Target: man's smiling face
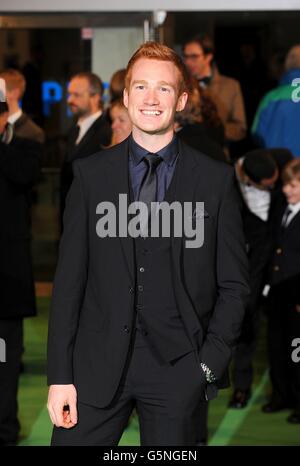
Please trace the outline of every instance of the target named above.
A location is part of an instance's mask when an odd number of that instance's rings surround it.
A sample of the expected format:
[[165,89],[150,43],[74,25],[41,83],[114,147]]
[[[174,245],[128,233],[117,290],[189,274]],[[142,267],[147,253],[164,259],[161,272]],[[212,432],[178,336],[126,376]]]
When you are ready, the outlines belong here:
[[173,130],[175,112],[183,110],[187,99],[187,93],[184,92],[178,97],[178,76],[179,72],[173,62],[142,58],[133,65],[129,89],[125,89],[124,94],[124,103],[127,108],[133,125],[133,131],[151,134],[165,134]]

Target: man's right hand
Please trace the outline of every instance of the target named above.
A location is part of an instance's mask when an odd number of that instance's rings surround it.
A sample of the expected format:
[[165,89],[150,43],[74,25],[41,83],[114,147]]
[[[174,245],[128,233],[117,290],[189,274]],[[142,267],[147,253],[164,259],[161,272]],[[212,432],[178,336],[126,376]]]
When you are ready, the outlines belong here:
[[51,385],[49,388],[47,408],[52,422],[56,427],[63,427],[68,429],[74,427],[77,423],[77,393],[75,387],[71,384],[66,385]]

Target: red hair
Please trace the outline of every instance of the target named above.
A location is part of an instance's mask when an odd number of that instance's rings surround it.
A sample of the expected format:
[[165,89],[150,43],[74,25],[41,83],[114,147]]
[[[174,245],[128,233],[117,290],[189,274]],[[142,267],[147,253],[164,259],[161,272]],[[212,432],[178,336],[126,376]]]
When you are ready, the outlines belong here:
[[140,59],[150,59],[154,60],[167,61],[173,63],[176,67],[178,71],[178,77],[177,81],[178,85],[178,95],[180,95],[188,89],[188,73],[184,64],[179,55],[172,49],[162,44],[155,42],[147,42],[142,44],[139,48],[133,55],[129,61],[126,69],[125,84],[126,89],[129,90],[130,80],[131,82],[132,69],[135,63]]

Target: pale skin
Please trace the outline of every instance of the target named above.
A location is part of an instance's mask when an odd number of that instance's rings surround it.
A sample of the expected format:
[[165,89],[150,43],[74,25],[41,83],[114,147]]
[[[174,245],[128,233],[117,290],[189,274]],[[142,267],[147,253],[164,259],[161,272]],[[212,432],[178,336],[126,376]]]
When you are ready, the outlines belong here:
[[129,89],[124,89],[124,104],[128,111],[132,124],[132,134],[135,141],[150,152],[156,152],[163,148],[172,140],[174,132],[174,117],[176,111],[182,111],[186,104],[189,95],[185,92],[178,96],[178,72],[176,66],[171,62],[166,62],[158,60],[141,58],[133,66]]
[[68,105],[72,113],[77,116],[82,120],[83,120],[90,116],[99,111],[100,97],[98,94],[92,95],[91,96],[89,83],[87,79],[83,77],[74,77],[70,82],[68,89]]
[[201,46],[196,42],[192,42],[185,45],[184,51],[184,57],[185,63],[191,74],[197,78],[200,79],[210,75],[211,73],[211,64],[213,57],[212,53],[205,54]]
[[[188,93],[184,92],[179,95],[178,87],[179,72],[173,62],[168,62],[141,58],[133,65],[129,89],[124,89],[124,104],[128,111],[132,124],[132,134],[135,141],[150,152],[157,152],[171,142],[174,134],[174,120],[175,112],[184,110],[188,97]],[[52,423],[58,427],[71,428],[77,424],[77,398],[76,387],[72,384],[67,385],[53,385],[49,386],[48,402],[47,406]],[[64,411],[65,405],[69,408]]]
[[131,132],[132,128],[131,122],[126,108],[122,106],[118,105],[114,105],[110,111],[110,115],[112,120],[112,124],[111,126],[113,135],[112,136],[112,144],[116,144],[120,143],[128,137]]
[[[294,178],[284,185],[282,189],[286,197],[288,203],[292,205],[300,202],[300,180],[296,178]],[[299,314],[300,312],[300,304],[299,304],[297,305],[296,306],[296,310]]]
[[9,85],[7,85],[6,94],[6,99],[9,109],[9,116],[10,116],[19,111],[20,107],[19,102],[22,97],[22,93],[21,89],[17,88],[12,88],[11,89]]

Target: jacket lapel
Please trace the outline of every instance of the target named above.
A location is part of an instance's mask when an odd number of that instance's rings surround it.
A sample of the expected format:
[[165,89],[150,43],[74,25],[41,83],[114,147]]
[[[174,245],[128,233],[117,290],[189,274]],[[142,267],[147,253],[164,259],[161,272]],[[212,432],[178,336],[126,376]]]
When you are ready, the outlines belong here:
[[[201,344],[203,333],[200,322],[197,315],[190,297],[184,285],[184,281],[182,278],[183,268],[184,243],[183,245],[184,238],[171,236],[171,242],[173,269],[174,287],[177,303],[189,335],[192,340],[192,344],[194,344],[194,335],[199,332],[197,339],[198,344]],[[199,167],[195,158],[189,154],[188,147],[179,140],[179,157],[177,167],[175,191],[175,200],[180,202],[183,206],[184,201],[194,202],[195,198],[195,192],[200,174]]]
[[[193,203],[195,196],[195,192],[197,184],[197,178],[199,177],[198,166],[196,162],[187,152],[187,148],[179,139],[179,156],[177,165],[176,170],[176,177],[174,197],[175,198],[171,200],[179,201],[183,206],[183,203],[188,201]],[[172,245],[177,258],[182,246],[183,239],[179,237],[172,238]]]
[[[129,149],[128,146],[128,138],[124,142],[119,145],[115,154],[112,154],[109,160],[109,171],[105,180],[109,181],[110,191],[111,192],[110,199],[116,207],[119,205],[119,194],[125,194],[127,197],[127,213],[130,200],[129,177],[128,159],[129,155],[128,154]],[[124,237],[120,237],[118,234],[119,228],[119,220],[117,217],[117,232],[125,258],[127,265],[129,274],[132,280],[134,280],[135,273],[134,264],[134,244],[133,239],[128,234]],[[117,209],[117,215],[119,210]]]
[[294,229],[295,226],[299,223],[300,223],[300,212],[299,210],[295,216],[294,214],[294,216],[289,223],[286,228],[285,228],[287,232],[288,232]]
[[[97,118],[88,130],[84,135],[80,141],[75,147],[76,147],[76,150],[80,152],[85,145],[92,139],[92,136],[95,132],[99,125],[102,115],[98,118]],[[77,141],[74,141],[74,145],[75,143]]]
[[13,125],[16,130],[23,126],[26,123],[27,119],[27,115],[24,113],[22,113],[22,114],[16,121],[14,125]]

